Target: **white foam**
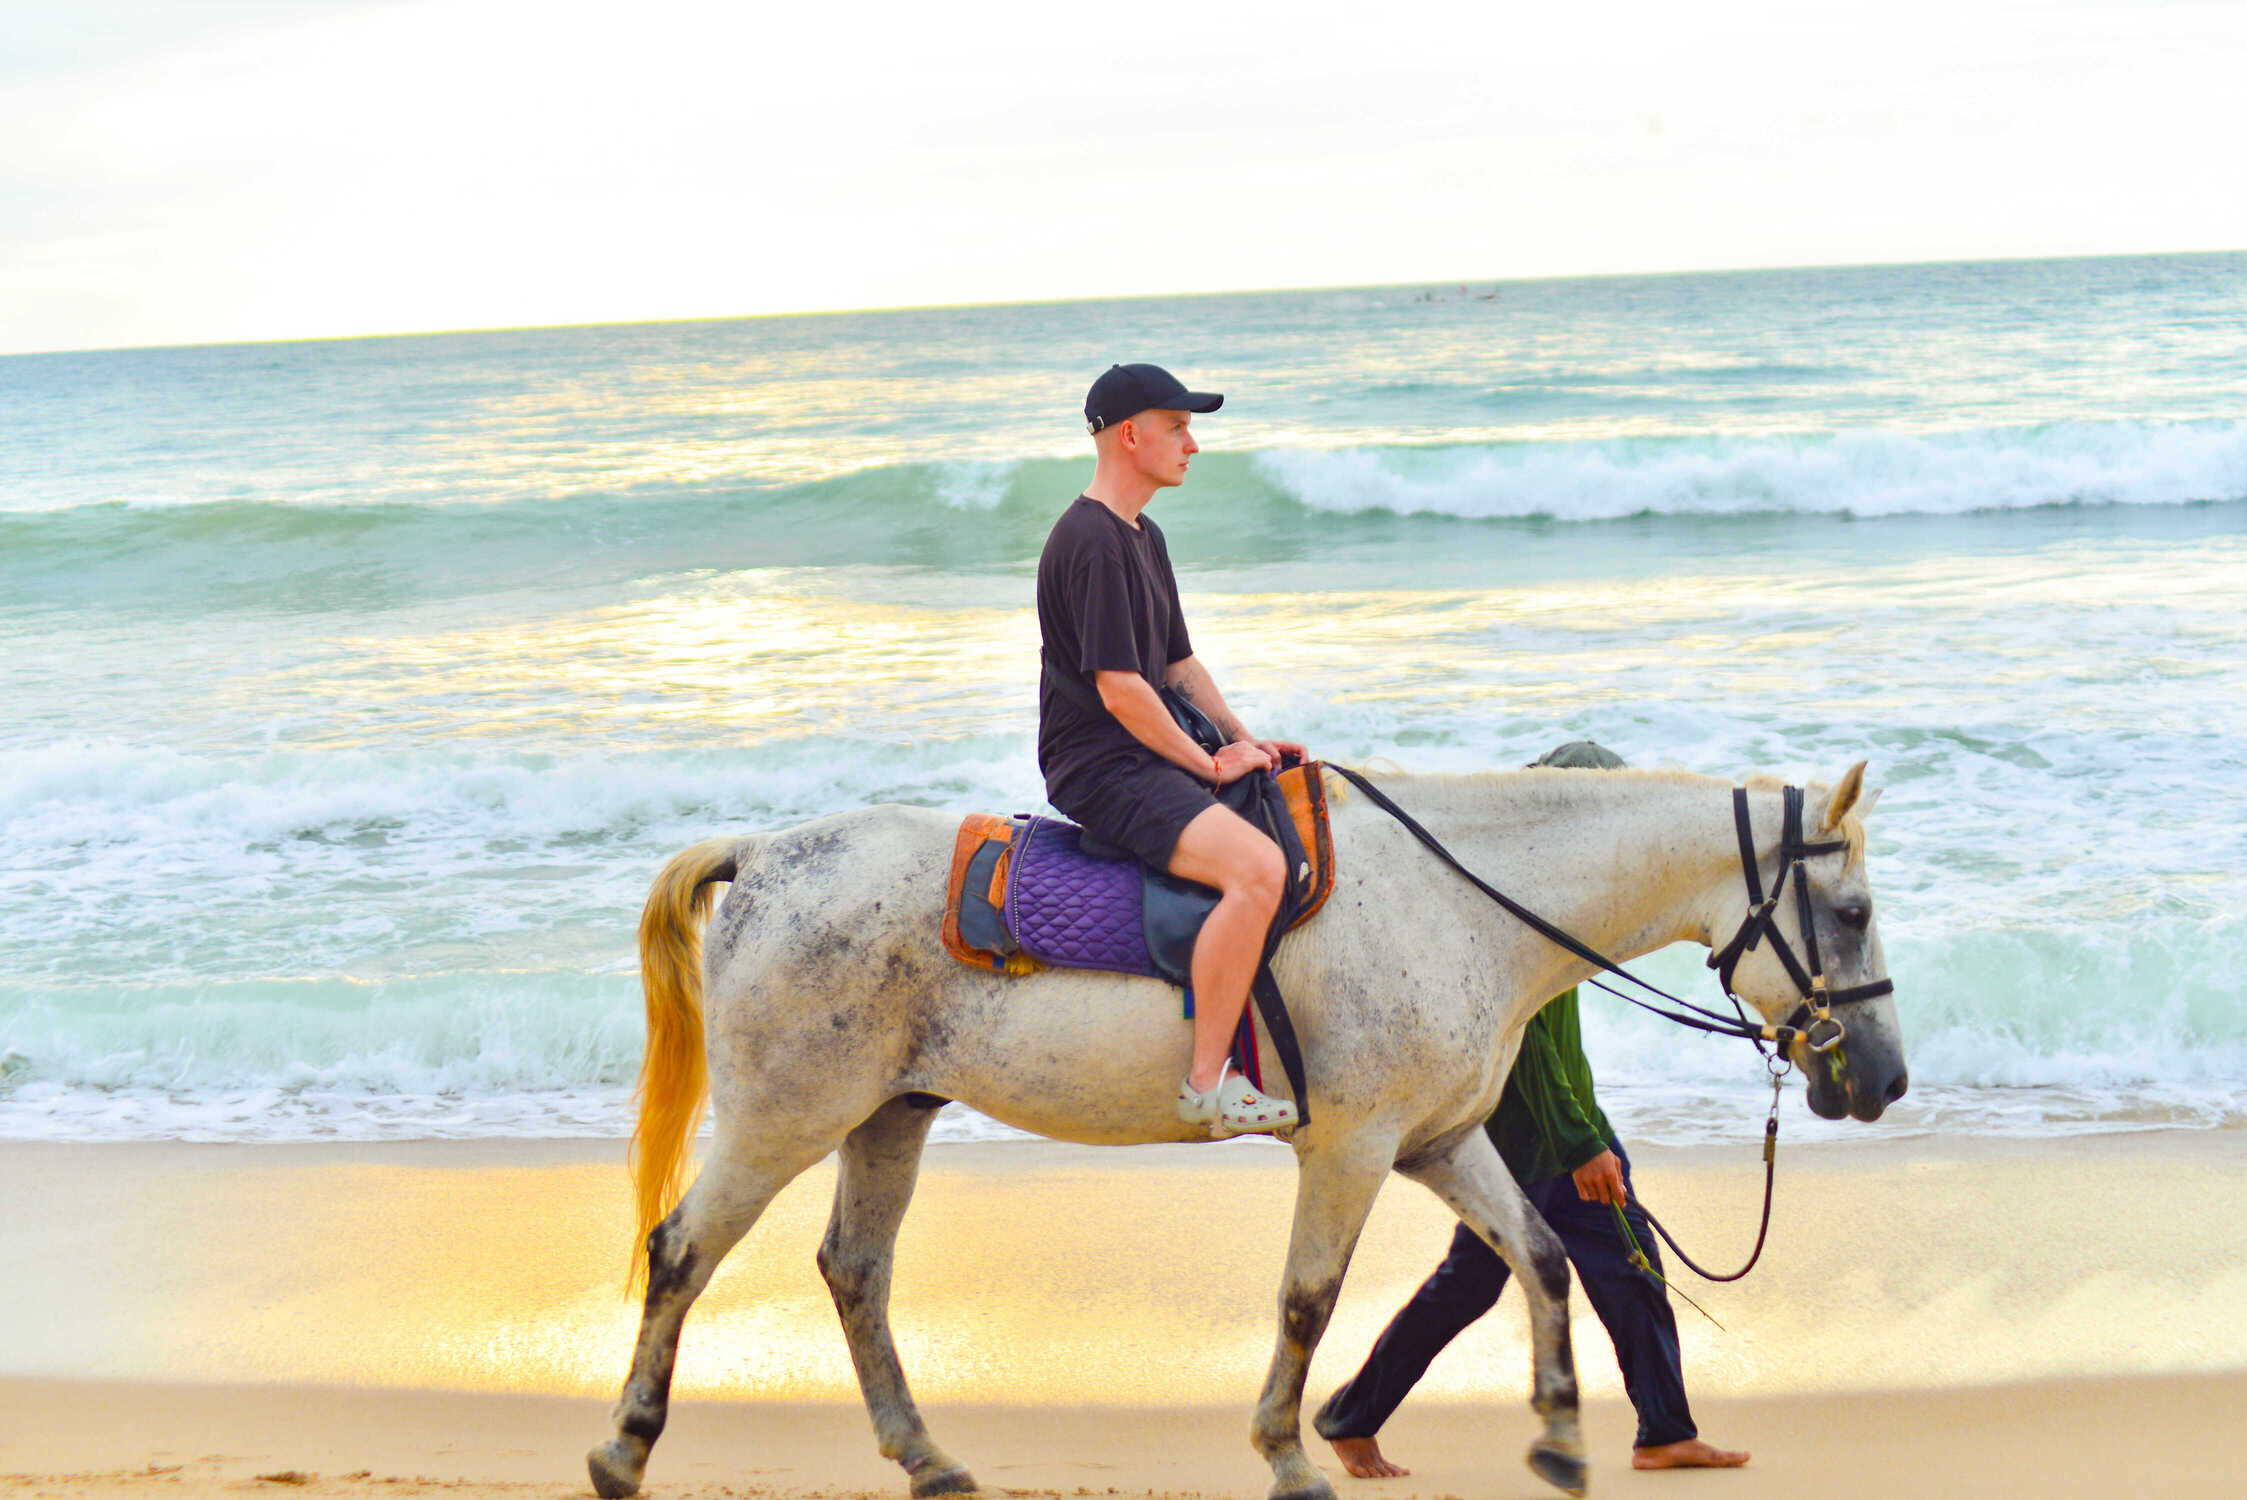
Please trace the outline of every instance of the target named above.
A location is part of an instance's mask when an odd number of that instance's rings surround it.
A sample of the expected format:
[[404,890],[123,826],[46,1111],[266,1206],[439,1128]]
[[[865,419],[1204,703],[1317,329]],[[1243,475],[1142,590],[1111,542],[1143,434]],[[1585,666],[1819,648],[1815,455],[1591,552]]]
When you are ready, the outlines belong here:
[[562,941],[560,955],[593,967],[629,962],[630,920],[650,875],[673,850],[719,830],[775,827],[874,799],[1040,806],[1031,747],[1017,742],[868,749],[809,739],[757,751],[561,757],[465,753],[283,752],[246,758],[98,745],[64,746],[0,755],[0,828],[10,852],[0,887],[0,942],[51,959],[53,974],[137,984],[202,982],[211,976],[347,974],[378,978],[428,968],[432,948],[492,943],[491,960],[522,963],[519,941]]
[[970,512],[988,512],[996,509],[1008,492],[1018,468],[1016,463],[1008,461],[957,461],[935,465],[936,484],[935,499],[946,508]]
[[[649,875],[674,849],[724,828],[772,827],[863,802],[907,798],[959,808],[1037,806],[1032,755],[1024,739],[998,737],[898,746],[804,738],[718,751],[546,757],[454,751],[213,756],[85,744],[9,754],[0,766],[0,941],[14,957],[0,1000],[0,1050],[21,1056],[0,1073],[0,1134],[89,1139],[189,1134],[242,1139],[603,1132],[616,1128],[641,1043],[631,924]],[[2127,723],[2115,732],[2044,723],[1963,743],[1951,731],[1880,750],[1877,776],[1895,776],[1872,832],[1885,935],[1905,1014],[1915,1090],[1896,1115],[1999,1130],[2098,1128],[2129,1121],[2237,1122],[2247,1045],[2231,964],[2246,938],[2235,827],[2193,760],[2197,740],[2156,738]],[[1698,766],[1759,765],[1807,779],[1863,750],[1849,726],[1774,728],[1721,702],[1630,695],[1624,681],[1568,712],[1493,717],[1474,700],[1415,707],[1409,746],[1385,697],[1335,696],[1287,678],[1267,694],[1247,676],[1240,699],[1348,762],[1386,755],[1432,771],[1520,764],[1557,739],[1592,735],[1648,761],[1664,745]],[[1587,990],[1586,1023],[1603,1085],[1643,1139],[1700,1140],[1761,1087],[1745,1048],[1684,1038]],[[1697,952],[1652,959],[1656,982],[1707,994]],[[2230,733],[2224,715],[2201,715],[2194,732]]]
[[2177,424],[2112,422],[1924,435],[1876,432],[1765,438],[1662,438],[1435,448],[1282,449],[1258,454],[1255,465],[1265,478],[1309,507],[1330,512],[1382,511],[1482,519],[1533,518],[1586,521],[1641,515],[1709,516],[1780,512],[1853,515],[1944,514],[2088,503],[2165,504],[2247,498],[2247,423],[2207,421]]

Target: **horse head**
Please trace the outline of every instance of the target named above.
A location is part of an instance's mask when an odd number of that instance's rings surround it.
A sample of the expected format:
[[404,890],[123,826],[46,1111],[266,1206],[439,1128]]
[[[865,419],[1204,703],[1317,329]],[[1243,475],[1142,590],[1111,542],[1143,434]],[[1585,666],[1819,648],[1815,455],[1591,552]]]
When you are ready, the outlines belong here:
[[[1814,784],[1803,793],[1799,814],[1785,819],[1775,840],[1766,818],[1757,818],[1755,871],[1735,887],[1738,931],[1750,939],[1732,955],[1728,987],[1769,1023],[1797,1029],[1786,1053],[1807,1079],[1807,1103],[1822,1118],[1873,1121],[1907,1091],[1908,1071],[1864,857],[1864,820],[1880,793],[1863,789],[1866,763],[1860,760],[1831,788]],[[1751,780],[1750,793],[1769,793],[1769,784]],[[1720,966],[1726,950],[1720,949],[1711,966]]]

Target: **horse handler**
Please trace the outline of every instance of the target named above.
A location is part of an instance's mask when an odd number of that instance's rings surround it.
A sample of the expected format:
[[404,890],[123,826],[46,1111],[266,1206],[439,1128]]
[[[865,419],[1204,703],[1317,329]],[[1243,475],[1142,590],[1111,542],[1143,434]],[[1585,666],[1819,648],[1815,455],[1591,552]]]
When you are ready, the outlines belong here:
[[[1631,1265],[1610,1204],[1620,1206],[1658,1275],[1661,1267],[1655,1235],[1631,1199],[1629,1159],[1594,1097],[1591,1069],[1582,1049],[1576,989],[1550,1001],[1527,1025],[1513,1071],[1485,1128],[1529,1201],[1558,1235],[1593,1308],[1612,1340],[1626,1389],[1639,1420],[1632,1462],[1636,1469],[1736,1467],[1748,1463],[1749,1453],[1718,1449],[1700,1440],[1686,1400],[1675,1320],[1664,1288]],[[1463,1224],[1457,1227],[1449,1254],[1380,1335],[1364,1366],[1318,1411],[1313,1423],[1351,1475],[1362,1478],[1399,1477],[1410,1471],[1383,1456],[1376,1435],[1443,1347],[1496,1303],[1508,1279],[1508,1267],[1482,1239]],[[1622,758],[1587,740],[1551,751],[1535,765],[1587,769],[1619,769]]]
[[[1113,365],[1092,384],[1083,411],[1098,454],[1092,482],[1054,524],[1040,558],[1036,590],[1043,656],[1038,753],[1050,803],[1085,829],[1158,869],[1216,889],[1221,897],[1198,936],[1190,963],[1195,1010],[1191,1067],[1176,1096],[1180,1118],[1225,1134],[1275,1131],[1297,1123],[1294,1105],[1265,1097],[1228,1068],[1228,1051],[1284,890],[1286,871],[1278,845],[1214,797],[1216,788],[1305,752],[1299,744],[1250,737],[1193,654],[1162,530],[1142,512],[1158,490],[1182,484],[1197,446],[1189,430],[1192,414],[1218,410],[1222,395],[1191,392],[1169,372],[1151,364]],[[1228,741],[1212,756],[1179,726],[1160,695],[1166,687],[1198,707]]]

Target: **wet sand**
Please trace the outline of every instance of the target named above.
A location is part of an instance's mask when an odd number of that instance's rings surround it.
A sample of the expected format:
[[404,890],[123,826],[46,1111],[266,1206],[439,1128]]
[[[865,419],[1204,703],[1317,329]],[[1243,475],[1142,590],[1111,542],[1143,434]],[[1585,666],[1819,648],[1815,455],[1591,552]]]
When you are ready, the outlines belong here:
[[[621,1295],[628,1212],[614,1143],[480,1142],[378,1147],[0,1146],[0,1304],[0,1492],[38,1495],[205,1491],[585,1493],[581,1453],[602,1434],[637,1315]],[[1737,1495],[2239,1493],[2230,1445],[2247,1405],[2247,1161],[2237,1133],[2162,1132],[2041,1142],[1882,1141],[1783,1149],[1771,1249],[1752,1278],[1731,1288],[1680,1280],[1729,1332],[1680,1309],[1689,1380],[1705,1436],[1757,1452],[1750,1470],[1720,1476],[1635,1475],[1626,1467],[1631,1426],[1602,1330],[1579,1305],[1576,1338],[1598,1494],[1717,1489]],[[994,1490],[1259,1496],[1268,1480],[1244,1433],[1269,1347],[1294,1174],[1288,1153],[1262,1144],[1124,1151],[1010,1144],[933,1148],[900,1247],[896,1316],[902,1353],[938,1437]],[[905,1493],[900,1475],[876,1456],[833,1314],[811,1263],[832,1176],[821,1167],[785,1194],[726,1266],[687,1327],[672,1422],[648,1476],[655,1495]],[[1521,1304],[1511,1296],[1444,1355],[1385,1436],[1413,1479],[1343,1483],[1346,1496],[1536,1495],[1519,1455],[1533,1433]],[[1384,1191],[1310,1382],[1313,1402],[1349,1373],[1393,1308],[1440,1256],[1449,1230],[1435,1202],[1401,1180]],[[1735,1149],[1635,1152],[1640,1190],[1697,1254],[1730,1263],[1751,1239],[1760,1175],[1751,1141]],[[257,1474],[318,1475],[303,1487]]]
[[[485,1500],[590,1494],[580,1456],[600,1430],[606,1403],[591,1399],[491,1394],[0,1380],[8,1437],[0,1446],[0,1495],[83,1498],[301,1494],[375,1497],[442,1494]],[[1749,1468],[1721,1473],[1645,1474],[1628,1468],[1629,1408],[1612,1400],[1587,1406],[1587,1428],[1595,1449],[1591,1494],[1632,1500],[1800,1500],[1946,1500],[2018,1495],[2214,1500],[2241,1493],[2234,1439],[2247,1403],[2247,1377],[2086,1380],[1928,1392],[1863,1394],[1809,1404],[1766,1398],[1705,1399],[1698,1414],[1709,1433],[1754,1450]],[[932,1405],[927,1415],[955,1454],[972,1463],[986,1493],[1132,1499],[1176,1495],[1263,1500],[1269,1472],[1246,1446],[1245,1408]],[[901,1473],[878,1457],[857,1405],[723,1401],[679,1406],[642,1491],[657,1500],[747,1496],[905,1500]],[[1408,1404],[1391,1424],[1389,1449],[1415,1470],[1403,1480],[1353,1481],[1325,1461],[1344,1500],[1527,1500],[1556,1495],[1519,1461],[1535,1422],[1518,1404]]]

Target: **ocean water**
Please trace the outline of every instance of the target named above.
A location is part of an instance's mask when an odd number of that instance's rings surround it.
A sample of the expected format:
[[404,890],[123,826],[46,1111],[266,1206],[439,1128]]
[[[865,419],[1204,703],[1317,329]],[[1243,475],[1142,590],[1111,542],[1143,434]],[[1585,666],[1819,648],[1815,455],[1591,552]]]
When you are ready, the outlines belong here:
[[[1862,756],[1884,789],[1871,850],[1914,1085],[1877,1131],[2046,1133],[2247,1121],[2247,838],[2247,255],[1616,278],[1190,298],[10,357],[0,376],[0,1137],[243,1140],[609,1133],[623,1128],[641,1037],[632,925],[652,871],[685,842],[885,800],[961,810],[1035,807],[1033,570],[1046,526],[1090,471],[1076,406],[1108,360],[1151,357],[1226,395],[1186,487],[1157,498],[1200,649],[1248,720],[1332,758],[1436,770],[1518,765],[1559,740],[1592,735],[1641,764],[1825,778]],[[1605,1103],[1634,1140],[1754,1139],[1762,1072],[1745,1046],[1681,1034],[1589,991],[1586,1028]],[[1656,980],[1711,993],[1696,950],[1649,959]],[[955,1109],[946,1136],[1004,1133]]]

